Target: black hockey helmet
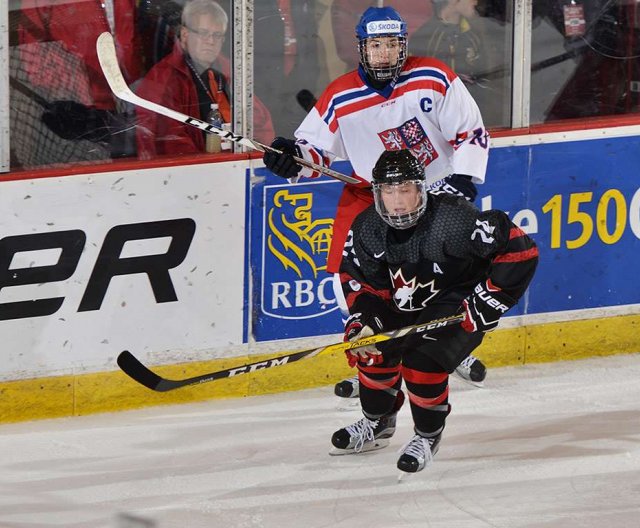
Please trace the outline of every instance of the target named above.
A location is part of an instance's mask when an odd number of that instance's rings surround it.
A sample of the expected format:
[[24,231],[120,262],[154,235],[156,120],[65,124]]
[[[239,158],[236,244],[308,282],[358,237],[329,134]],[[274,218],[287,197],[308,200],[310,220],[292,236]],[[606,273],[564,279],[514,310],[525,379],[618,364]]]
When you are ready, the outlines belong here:
[[[396,151],[386,151],[382,153],[372,171],[373,180],[372,184],[376,210],[387,224],[398,229],[404,229],[414,226],[425,211],[427,203],[427,190],[424,175],[424,167],[416,157],[407,149]],[[415,193],[417,200],[413,209],[408,211],[396,212],[388,210],[383,196],[400,192]]]

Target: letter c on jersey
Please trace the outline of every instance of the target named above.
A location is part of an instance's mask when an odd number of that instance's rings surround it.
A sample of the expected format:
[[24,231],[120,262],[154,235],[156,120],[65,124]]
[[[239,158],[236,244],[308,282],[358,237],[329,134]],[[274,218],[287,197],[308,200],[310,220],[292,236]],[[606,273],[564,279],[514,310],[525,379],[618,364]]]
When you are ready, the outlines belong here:
[[422,112],[428,113],[432,110],[433,106],[433,102],[431,98],[427,97],[425,97],[420,100],[420,108],[424,111]]

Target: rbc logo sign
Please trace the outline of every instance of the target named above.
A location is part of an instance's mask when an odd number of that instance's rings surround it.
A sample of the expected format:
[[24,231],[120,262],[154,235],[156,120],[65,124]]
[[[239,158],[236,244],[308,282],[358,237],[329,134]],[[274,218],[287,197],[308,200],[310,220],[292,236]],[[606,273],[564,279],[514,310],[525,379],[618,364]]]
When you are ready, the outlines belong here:
[[320,316],[336,306],[331,284],[331,276],[324,273],[331,240],[333,218],[314,218],[313,209],[313,193],[302,189],[298,190],[296,186],[276,190],[268,204],[266,227],[266,246],[264,250],[264,262],[265,278],[269,278],[263,285],[267,291],[263,291],[263,311],[274,317],[299,319]]
[[[331,242],[333,218],[341,184],[317,180],[313,182],[288,185],[265,185],[262,194],[262,237],[260,249],[260,280],[254,270],[254,285],[259,287],[259,310],[254,310],[254,331],[256,340],[276,339],[328,334],[340,331],[340,314],[333,290],[331,275],[326,272],[326,262]],[[255,237],[257,225],[252,230]]]

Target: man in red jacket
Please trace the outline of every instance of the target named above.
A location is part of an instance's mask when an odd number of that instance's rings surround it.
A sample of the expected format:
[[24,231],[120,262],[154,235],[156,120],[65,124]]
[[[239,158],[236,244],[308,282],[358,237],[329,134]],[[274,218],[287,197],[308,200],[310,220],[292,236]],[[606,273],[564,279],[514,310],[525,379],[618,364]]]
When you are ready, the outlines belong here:
[[[87,102],[96,109],[115,110],[114,98],[99,65],[96,48],[96,40],[101,33],[109,30],[114,36],[119,64],[128,83],[136,81],[141,75],[141,56],[135,31],[136,17],[136,0],[130,0],[80,0],[73,2],[62,0],[22,0],[21,18],[18,33],[19,42],[23,45],[33,44],[34,48],[44,42],[58,42],[64,50],[79,57],[85,65],[92,100]],[[51,72],[51,69],[43,67],[42,62],[52,60],[51,54],[43,52],[22,56],[23,66],[27,71],[31,83],[39,87],[53,87],[65,82],[64,73],[59,68],[55,74],[43,77],[42,71]]]
[[[182,14],[182,25],[179,38],[175,45],[172,53],[164,58],[149,71],[136,91],[139,96],[185,114],[205,120],[212,103],[218,104],[224,121],[228,123],[231,119],[228,85],[229,62],[219,54],[227,32],[228,18],[223,8],[213,0],[192,0],[186,4]],[[175,155],[205,152],[205,133],[195,128],[144,109],[137,108],[138,117],[137,136],[138,154],[141,159],[149,159],[159,155]],[[255,138],[263,142],[269,142],[274,133],[271,117],[265,106],[256,97],[254,108]]]

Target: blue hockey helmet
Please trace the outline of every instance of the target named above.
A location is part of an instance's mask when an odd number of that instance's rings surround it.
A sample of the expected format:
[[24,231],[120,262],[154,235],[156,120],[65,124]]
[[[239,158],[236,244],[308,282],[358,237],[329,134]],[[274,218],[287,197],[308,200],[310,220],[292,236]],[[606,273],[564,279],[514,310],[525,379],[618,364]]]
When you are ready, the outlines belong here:
[[398,36],[407,38],[407,27],[405,22],[395,9],[387,6],[388,7],[369,7],[362,15],[356,27],[356,35],[359,40],[375,37],[386,36]]
[[[386,83],[396,80],[407,57],[407,27],[405,22],[395,9],[388,7],[369,7],[362,15],[356,27],[356,35],[358,39],[361,65],[372,81]],[[393,37],[390,44],[382,45],[379,40],[385,37]]]

